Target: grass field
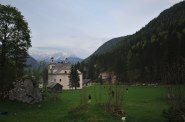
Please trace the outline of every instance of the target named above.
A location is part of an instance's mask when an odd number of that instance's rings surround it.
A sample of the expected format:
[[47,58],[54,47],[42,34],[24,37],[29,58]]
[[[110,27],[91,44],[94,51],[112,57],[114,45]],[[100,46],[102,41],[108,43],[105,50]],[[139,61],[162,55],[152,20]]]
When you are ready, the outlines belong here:
[[[41,103],[33,105],[18,103],[20,102],[6,101],[0,101],[0,112],[4,111],[8,112],[8,115],[0,115],[0,122],[59,122],[72,121],[70,122],[77,121],[105,121],[105,122],[109,121],[118,122],[122,120],[114,116],[110,113],[97,106],[96,103],[105,101],[107,96],[107,90],[109,86],[97,86],[93,86],[85,88],[82,90],[65,91],[57,94],[58,98],[57,100],[52,99],[53,95],[48,94],[45,100]],[[165,121],[161,115],[163,109],[167,108],[167,104],[165,98],[166,87],[161,86],[155,87],[149,86],[151,87],[143,86],[128,86],[130,87],[123,86],[119,86],[124,88],[122,89],[128,88],[128,92],[124,91],[124,97],[123,108],[126,112],[127,122],[160,122]],[[92,102],[84,106],[79,106],[81,102],[81,97],[88,96],[90,93],[92,97]]]

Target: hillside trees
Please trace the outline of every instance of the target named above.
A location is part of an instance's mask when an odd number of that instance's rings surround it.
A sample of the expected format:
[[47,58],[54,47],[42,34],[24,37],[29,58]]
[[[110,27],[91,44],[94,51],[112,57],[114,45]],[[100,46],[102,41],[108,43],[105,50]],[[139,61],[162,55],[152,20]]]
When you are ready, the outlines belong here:
[[30,31],[28,27],[28,24],[21,13],[21,12],[16,9],[16,8],[9,5],[2,5],[0,4],[0,52],[0,77],[1,81],[0,84],[1,90],[4,90],[9,88],[11,83],[17,77],[21,76],[24,68],[27,56],[28,56],[27,51],[31,45],[30,35]]
[[[117,80],[121,82],[163,82],[161,75],[167,72],[166,66],[170,66],[174,64],[184,65],[185,59],[185,1],[183,1],[162,12],[159,16],[151,21],[143,28],[132,35],[126,36],[126,38],[120,38],[122,39],[110,48],[112,49],[106,49],[103,44],[104,49],[102,54],[101,50],[96,53],[92,55],[86,60],[83,62],[85,67],[86,71],[92,70],[102,72],[113,72],[117,75]],[[110,40],[112,44],[115,42]],[[97,67],[91,67],[95,65]],[[87,77],[91,78],[92,76]]]

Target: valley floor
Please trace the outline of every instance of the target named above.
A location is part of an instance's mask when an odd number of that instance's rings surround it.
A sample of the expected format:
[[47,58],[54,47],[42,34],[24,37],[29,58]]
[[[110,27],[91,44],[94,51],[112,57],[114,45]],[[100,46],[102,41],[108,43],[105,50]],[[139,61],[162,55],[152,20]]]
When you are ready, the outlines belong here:
[[[107,91],[110,86],[106,85],[98,86],[93,86],[82,89],[84,90],[63,91],[62,93],[54,94],[49,94],[49,93],[45,96],[45,100],[41,103],[33,105],[25,104],[20,103],[12,101],[0,101],[0,112],[8,112],[8,115],[0,115],[0,122],[48,122],[83,121],[112,121],[117,122],[121,121],[121,118],[117,118],[110,113],[97,106],[96,103],[105,101],[107,98]],[[151,87],[153,86],[118,86],[123,88],[124,99],[123,102],[123,108],[126,113],[127,122],[160,122],[164,121],[162,114],[163,109],[168,108],[167,104],[165,96],[166,96],[166,86]],[[79,106],[84,99],[88,101],[88,97],[89,93],[91,96],[91,103],[87,103],[87,105],[81,107]],[[128,92],[125,91],[128,87]]]

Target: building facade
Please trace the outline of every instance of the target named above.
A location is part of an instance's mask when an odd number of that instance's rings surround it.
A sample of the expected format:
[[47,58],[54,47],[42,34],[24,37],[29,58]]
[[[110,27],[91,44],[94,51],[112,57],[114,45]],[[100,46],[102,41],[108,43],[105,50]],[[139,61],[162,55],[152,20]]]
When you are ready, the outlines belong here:
[[[58,63],[58,64],[51,62],[48,66],[48,83],[53,82],[55,82],[61,84],[63,86],[63,90],[73,89],[72,88],[70,84],[70,83],[69,74],[70,76],[71,67],[72,65],[66,62],[62,63]],[[83,74],[78,70],[79,78],[80,79],[79,83],[79,87],[76,88],[78,89],[82,89]]]

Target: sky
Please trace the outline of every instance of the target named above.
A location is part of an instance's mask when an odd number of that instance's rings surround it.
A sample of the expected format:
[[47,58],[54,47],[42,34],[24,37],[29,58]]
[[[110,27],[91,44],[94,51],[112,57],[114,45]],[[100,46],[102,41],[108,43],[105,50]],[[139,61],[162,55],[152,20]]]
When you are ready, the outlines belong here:
[[162,11],[183,0],[0,0],[0,3],[5,5],[9,4],[17,8],[22,14],[25,18],[31,31],[31,35],[32,47],[30,51],[40,50],[46,53],[64,52],[73,54],[81,58],[86,58],[90,55],[96,50],[104,43],[112,38],[134,34],[135,32],[139,30],[143,27],[154,18],[158,16]]

